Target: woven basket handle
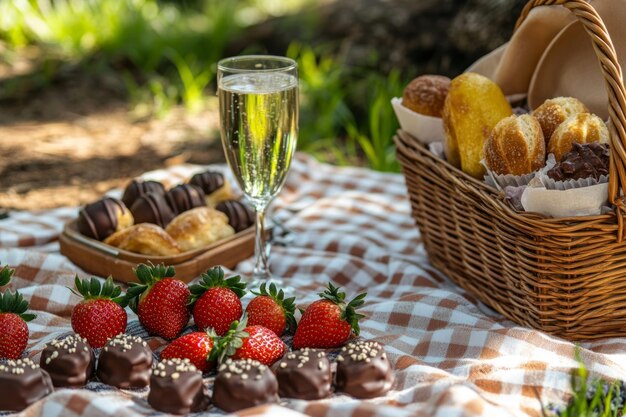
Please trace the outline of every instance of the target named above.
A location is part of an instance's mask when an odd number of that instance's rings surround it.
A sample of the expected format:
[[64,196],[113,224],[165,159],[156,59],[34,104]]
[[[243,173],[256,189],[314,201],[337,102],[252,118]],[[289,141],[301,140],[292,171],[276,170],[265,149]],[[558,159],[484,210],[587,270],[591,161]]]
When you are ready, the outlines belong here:
[[601,18],[593,7],[584,0],[531,0],[525,6],[516,24],[516,30],[525,19],[532,8],[544,5],[562,5],[574,13],[591,39],[596,55],[599,60],[609,99],[610,135],[611,139],[609,181],[609,199],[616,207],[618,219],[618,241],[621,242],[624,235],[624,225],[623,218],[626,213],[626,198],[620,195],[620,190],[626,191],[626,92],[624,87],[622,73],[613,44],[606,28]]

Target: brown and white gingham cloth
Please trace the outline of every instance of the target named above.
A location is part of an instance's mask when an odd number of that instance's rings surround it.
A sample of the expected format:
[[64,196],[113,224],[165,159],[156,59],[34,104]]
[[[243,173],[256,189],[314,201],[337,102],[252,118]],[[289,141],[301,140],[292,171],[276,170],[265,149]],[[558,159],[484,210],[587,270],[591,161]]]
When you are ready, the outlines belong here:
[[[273,215],[293,231],[289,245],[273,247],[271,258],[272,271],[296,288],[299,304],[305,305],[312,301],[329,280],[342,286],[352,296],[365,291],[369,294],[363,312],[369,317],[362,322],[362,336],[383,342],[395,368],[396,380],[392,391],[383,397],[361,402],[341,394],[321,401],[291,401],[247,411],[240,415],[284,416],[305,414],[315,416],[352,417],[385,416],[540,416],[540,402],[561,402],[569,390],[569,374],[576,366],[573,344],[514,324],[489,310],[451,283],[428,263],[420,237],[411,220],[403,176],[377,173],[359,168],[340,168],[318,163],[302,154],[294,160],[285,188],[274,205]],[[10,218],[0,222],[0,262],[17,268],[12,287],[20,289],[39,316],[31,324],[30,354],[36,356],[45,342],[70,330],[69,317],[77,299],[65,288],[72,285],[73,274],[86,275],[64,257],[55,252],[55,240],[65,220],[77,214],[74,208],[38,213],[12,213]],[[93,381],[82,390],[60,390],[26,410],[25,416],[140,416],[156,414],[145,402],[146,391],[119,391]],[[580,353],[592,376],[623,379],[626,375],[626,337],[583,344]],[[152,172],[146,176],[175,184],[203,167],[179,166],[168,170]],[[246,275],[252,270],[252,260],[240,263],[236,271]],[[135,317],[131,313],[129,331],[142,334]],[[159,339],[150,339],[150,345],[156,349],[164,343]],[[216,408],[210,408],[204,415],[222,414]]]

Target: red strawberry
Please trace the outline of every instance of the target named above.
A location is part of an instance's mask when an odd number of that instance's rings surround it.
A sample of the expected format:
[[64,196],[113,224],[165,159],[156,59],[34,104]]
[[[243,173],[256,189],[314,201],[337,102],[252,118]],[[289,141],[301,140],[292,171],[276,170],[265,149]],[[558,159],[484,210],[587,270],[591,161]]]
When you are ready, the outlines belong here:
[[[26,348],[28,343],[29,333],[26,322],[30,321],[36,317],[34,314],[25,313],[28,308],[28,302],[24,300],[21,294],[8,290],[0,295],[0,358],[9,359],[19,359]],[[6,266],[0,272],[0,287],[8,284],[14,271]]]
[[234,276],[224,280],[224,271],[219,267],[214,267],[201,276],[200,283],[190,286],[191,294],[191,303],[193,306],[193,317],[196,325],[200,330],[213,329],[217,335],[224,335],[228,330],[230,326],[233,322],[241,317],[243,310],[240,299],[245,293],[246,284],[240,281],[240,276]]
[[236,321],[232,323],[231,327],[224,337],[219,337],[214,340],[216,348],[212,353],[211,359],[217,359],[221,363],[228,357],[235,359],[254,359],[266,365],[270,366],[283,356],[286,350],[284,342],[272,331],[262,326],[247,326],[247,318],[245,314],[240,322]]
[[127,315],[124,309],[125,300],[121,293],[121,288],[113,283],[112,277],[108,277],[104,284],[94,277],[81,281],[77,275],[75,281],[76,290],[70,289],[74,294],[85,299],[73,308],[71,319],[71,324],[74,331],[82,337],[86,338],[89,344],[95,348],[100,348],[111,338],[125,331],[127,324]]
[[252,292],[256,297],[250,301],[246,309],[249,326],[260,325],[272,330],[277,336],[281,336],[284,332],[286,327],[290,329],[295,329],[296,323],[294,315],[295,309],[295,297],[284,299],[284,293],[282,289],[278,291],[274,283],[270,284],[269,293],[264,282],[258,292]]
[[312,303],[304,312],[294,336],[293,343],[293,348],[298,349],[306,347],[313,348],[333,348],[343,345],[350,337],[352,331],[358,336],[359,330],[358,321],[365,316],[356,313],[356,309],[363,305],[366,293],[360,294],[347,304],[345,300],[345,293],[340,291],[329,282],[327,290],[319,294],[322,299]]
[[209,355],[213,347],[213,341],[210,335],[206,332],[195,332],[181,336],[171,342],[161,353],[161,359],[173,359],[171,358],[189,359],[193,365],[201,371],[206,372],[213,368],[214,362],[208,361]]
[[182,331],[189,321],[190,315],[188,306],[190,291],[184,282],[172,278],[175,274],[174,267],[161,264],[156,266],[140,264],[134,271],[141,284],[131,283],[126,296],[132,310],[138,314],[139,321],[149,333],[171,340],[175,338]]

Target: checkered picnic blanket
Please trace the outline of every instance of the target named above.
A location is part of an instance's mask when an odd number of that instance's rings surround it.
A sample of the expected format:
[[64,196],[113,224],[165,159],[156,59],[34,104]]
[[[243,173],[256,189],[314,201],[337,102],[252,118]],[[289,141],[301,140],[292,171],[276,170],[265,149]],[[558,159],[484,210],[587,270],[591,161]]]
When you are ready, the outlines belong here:
[[[314,416],[540,416],[540,403],[562,402],[568,393],[570,372],[577,367],[573,344],[514,324],[491,311],[450,282],[429,264],[412,219],[402,176],[378,173],[359,168],[340,168],[319,163],[304,155],[299,155],[294,161],[285,187],[274,205],[274,216],[292,231],[290,244],[272,248],[271,265],[274,274],[283,277],[296,291],[300,305],[310,303],[329,280],[344,287],[349,296],[365,291],[369,294],[362,312],[369,317],[362,322],[362,336],[383,342],[394,366],[396,379],[392,391],[383,397],[362,402],[341,394],[321,401],[291,401],[247,411],[241,415],[287,416],[302,413]],[[0,222],[0,262],[17,268],[12,287],[20,289],[39,316],[30,325],[30,355],[36,356],[45,342],[70,330],[69,317],[77,299],[64,287],[72,285],[73,274],[86,275],[57,252],[56,241],[64,220],[76,216],[77,210],[73,208],[36,213],[12,213],[9,219]],[[120,391],[92,381],[85,390],[59,390],[25,411],[25,416],[138,416],[155,414],[145,402],[146,391]],[[592,376],[623,379],[626,374],[626,337],[581,344],[580,353]],[[175,183],[203,167],[186,165],[151,173],[147,177]],[[239,265],[236,271],[248,276],[253,266],[249,259]],[[139,335],[143,331],[131,313],[129,331]],[[154,338],[148,343],[155,349],[164,344],[161,339]],[[221,413],[211,407],[206,414]]]

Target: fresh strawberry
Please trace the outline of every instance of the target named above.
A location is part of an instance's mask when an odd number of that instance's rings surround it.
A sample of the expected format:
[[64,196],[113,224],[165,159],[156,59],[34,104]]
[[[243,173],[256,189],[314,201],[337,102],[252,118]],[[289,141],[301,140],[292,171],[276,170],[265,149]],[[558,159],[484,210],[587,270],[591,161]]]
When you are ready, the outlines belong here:
[[[0,358],[9,359],[19,359],[26,348],[28,343],[29,333],[26,322],[30,321],[36,317],[34,314],[25,313],[28,308],[28,302],[17,292],[6,291],[0,295]],[[0,272],[0,287],[7,285],[10,280],[14,270],[5,266]]]
[[357,336],[360,331],[358,321],[365,316],[357,313],[356,309],[363,305],[366,293],[360,294],[347,304],[345,300],[345,293],[340,291],[329,282],[328,289],[318,295],[323,299],[311,303],[304,312],[294,336],[293,343],[293,348],[298,349],[306,347],[313,348],[332,348],[342,346],[350,337],[353,330]]
[[76,290],[69,288],[73,293],[84,299],[72,309],[71,324],[74,331],[82,337],[86,338],[91,347],[100,348],[111,338],[125,331],[127,324],[127,315],[124,309],[125,300],[121,293],[121,288],[113,283],[112,277],[108,277],[104,284],[94,277],[81,281],[77,275],[75,281]]
[[241,317],[243,310],[240,299],[245,293],[246,284],[240,281],[240,276],[234,276],[224,280],[224,271],[219,267],[214,267],[201,276],[200,283],[190,286],[191,294],[191,299],[190,303],[193,307],[193,316],[196,326],[201,330],[214,329],[217,335],[224,335],[229,329],[230,325]]
[[286,328],[292,330],[296,328],[296,323],[294,315],[295,311],[295,296],[285,299],[283,289],[277,290],[276,285],[271,282],[268,293],[265,282],[263,283],[257,293],[253,291],[251,292],[257,296],[249,302],[246,311],[248,318],[248,326],[258,325],[263,326],[273,331],[277,336],[281,336],[284,332]]
[[216,347],[212,353],[211,359],[222,362],[229,357],[233,359],[254,359],[266,365],[270,366],[283,356],[286,350],[284,342],[272,331],[262,326],[257,325],[251,326],[247,326],[247,317],[245,314],[240,321],[233,322],[229,330],[224,336],[214,339],[214,343]]
[[171,342],[161,353],[161,359],[171,359],[176,358],[185,359],[189,359],[193,365],[201,371],[206,372],[212,369],[214,362],[208,360],[213,347],[213,341],[211,335],[206,332],[194,332],[182,336]]
[[175,338],[182,331],[189,321],[190,313],[187,304],[189,302],[190,292],[186,284],[179,280],[171,278],[175,275],[174,267],[161,264],[157,266],[140,264],[134,271],[140,283],[131,283],[126,295],[130,308],[137,313],[140,322],[149,333],[171,340]]

